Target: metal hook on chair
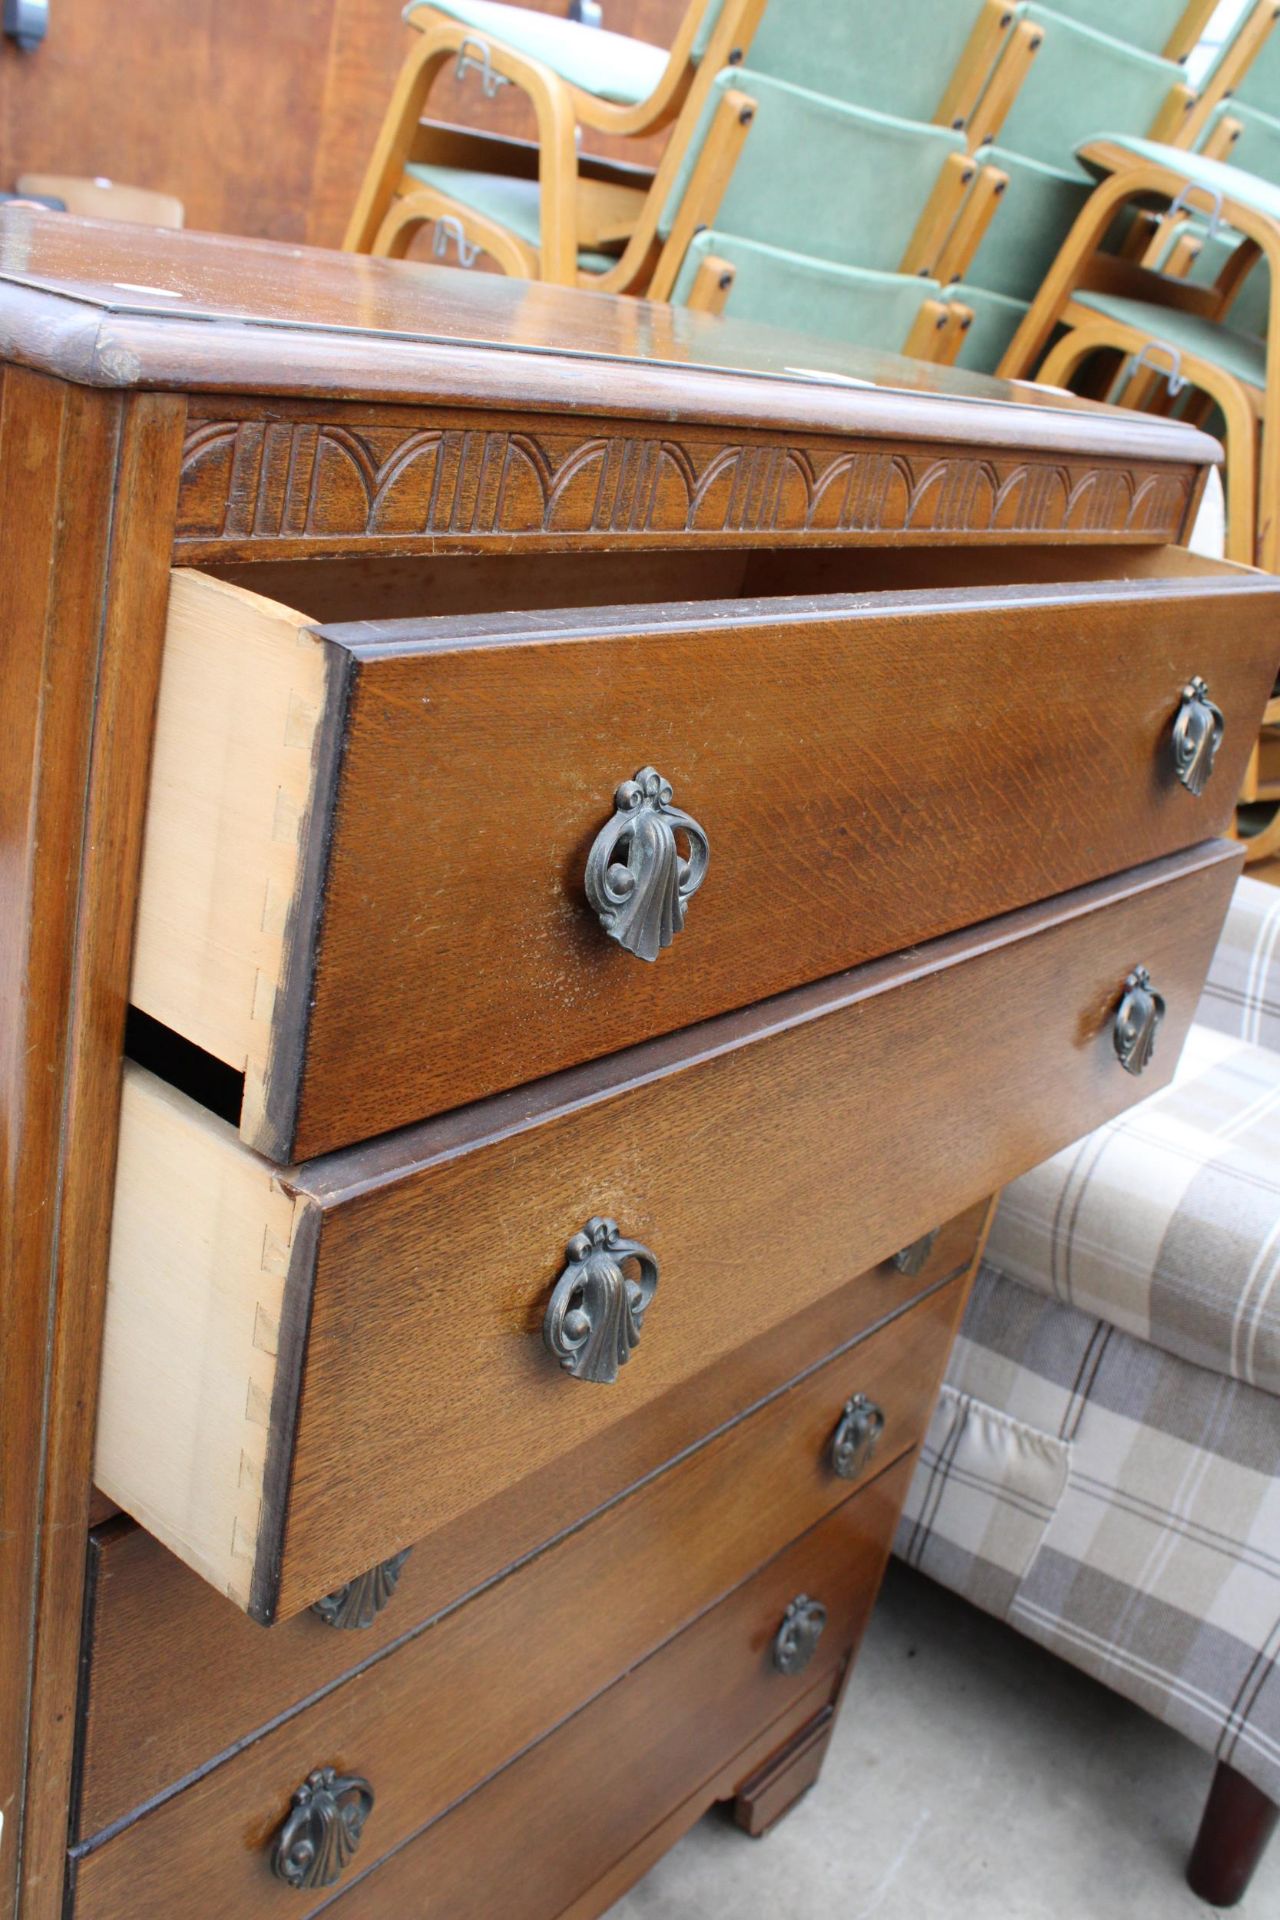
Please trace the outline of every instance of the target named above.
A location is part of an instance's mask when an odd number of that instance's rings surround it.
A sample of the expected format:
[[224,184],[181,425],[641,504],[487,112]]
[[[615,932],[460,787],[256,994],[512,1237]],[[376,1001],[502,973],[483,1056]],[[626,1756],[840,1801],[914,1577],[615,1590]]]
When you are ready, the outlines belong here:
[[1223,195],[1219,189],[1188,183],[1180,191],[1170,206],[1166,218],[1171,220],[1179,214],[1203,216],[1204,210],[1193,205],[1188,197],[1193,192],[1209,197],[1212,202],[1206,234],[1206,244],[1212,243],[1223,221]]
[[1174,345],[1150,339],[1138,354],[1132,356],[1120,383],[1121,390],[1146,367],[1153,373],[1159,374],[1163,371],[1154,364],[1153,354],[1165,354],[1169,360],[1169,369],[1164,375],[1169,396],[1174,399],[1187,384],[1181,372],[1182,362],[1182,352]]
[[473,69],[480,73],[483,94],[490,99],[495,98],[501,87],[512,83],[507,76],[499,72],[493,67],[488,44],[481,39],[465,38],[461,44],[455,69],[457,80],[464,80],[468,71]]
[[447,259],[450,239],[454,242],[460,267],[468,268],[473,266],[481,250],[479,246],[468,242],[462,222],[456,217],[449,215],[438,215],[433,219],[434,230],[432,244],[433,257]]

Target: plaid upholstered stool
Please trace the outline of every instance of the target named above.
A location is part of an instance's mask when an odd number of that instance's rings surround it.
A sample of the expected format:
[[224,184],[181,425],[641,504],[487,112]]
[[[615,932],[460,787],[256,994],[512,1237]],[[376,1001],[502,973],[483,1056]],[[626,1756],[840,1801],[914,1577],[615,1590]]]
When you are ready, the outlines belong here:
[[1276,1821],[1280,1773],[1280,890],[1242,879],[1174,1084],[1016,1182],[1006,1193],[902,1521],[896,1548],[903,1558],[1161,1718],[1213,1754],[1220,1764],[1191,1869],[1196,1890],[1218,1905],[1239,1897]]

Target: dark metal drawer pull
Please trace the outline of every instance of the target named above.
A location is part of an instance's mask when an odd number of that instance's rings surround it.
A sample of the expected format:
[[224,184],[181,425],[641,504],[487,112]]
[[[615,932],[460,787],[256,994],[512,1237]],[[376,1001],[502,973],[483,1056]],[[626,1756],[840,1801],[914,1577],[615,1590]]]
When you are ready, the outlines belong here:
[[1182,690],[1180,708],[1173,724],[1172,747],[1174,768],[1178,779],[1193,795],[1199,796],[1209,780],[1225,729],[1224,715],[1210,697],[1206,682],[1197,675]]
[[[616,1221],[595,1216],[567,1245],[567,1263],[554,1288],[544,1318],[543,1331],[546,1348],[574,1378],[601,1383],[613,1383],[639,1341],[645,1314],[658,1287],[659,1271],[657,1257],[644,1245],[621,1236]],[[640,1279],[631,1278],[622,1270],[624,1261],[633,1261],[639,1266]]]
[[271,1858],[272,1873],[287,1885],[299,1891],[322,1888],[334,1885],[358,1849],[365,1823],[375,1803],[372,1786],[360,1776],[339,1776],[331,1766],[313,1771],[292,1795],[292,1809],[274,1841]]
[[799,1674],[809,1665],[824,1631],[827,1620],[827,1608],[802,1593],[789,1604],[773,1643],[772,1657],[775,1669],[785,1675]]
[[937,1241],[940,1230],[935,1228],[896,1253],[892,1257],[892,1264],[898,1272],[911,1277],[919,1275],[927,1263]]
[[1148,971],[1144,966],[1136,966],[1126,978],[1123,995],[1115,1016],[1113,1036],[1116,1054],[1123,1068],[1131,1074],[1140,1075],[1153,1058],[1156,1035],[1166,1011],[1166,1003],[1162,995],[1152,988]]
[[[629,952],[653,962],[683,928],[687,903],[705,880],[709,859],[708,836],[693,818],[671,804],[672,788],[653,767],[645,767],[615,790],[615,814],[597,836],[589,853],[585,875],[586,896],[606,932]],[[677,834],[684,834],[690,847],[687,859],[680,854]]]
[[361,1630],[369,1628],[389,1603],[397,1588],[402,1570],[412,1550],[406,1548],[312,1604],[311,1612],[331,1627],[344,1630]]
[[845,1480],[856,1480],[873,1457],[885,1426],[885,1415],[882,1409],[866,1395],[859,1393],[847,1400],[831,1441],[830,1452],[831,1464],[836,1475]]

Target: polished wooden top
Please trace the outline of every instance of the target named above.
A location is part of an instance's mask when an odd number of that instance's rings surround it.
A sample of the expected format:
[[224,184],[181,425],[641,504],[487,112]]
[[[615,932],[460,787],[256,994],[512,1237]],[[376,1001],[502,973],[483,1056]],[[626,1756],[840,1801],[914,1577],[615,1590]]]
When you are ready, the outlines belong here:
[[471,404],[809,428],[1204,465],[1221,458],[1217,443],[1180,424],[1095,406],[1058,392],[660,305],[449,269],[206,234],[142,228],[11,207],[0,209],[0,356],[87,385]]

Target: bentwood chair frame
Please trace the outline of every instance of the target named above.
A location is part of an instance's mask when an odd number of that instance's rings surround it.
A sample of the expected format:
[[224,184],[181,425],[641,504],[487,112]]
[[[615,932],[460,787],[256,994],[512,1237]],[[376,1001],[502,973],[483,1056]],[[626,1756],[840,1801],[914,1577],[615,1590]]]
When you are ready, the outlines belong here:
[[1203,82],[1189,117],[1185,143],[1194,143],[1222,101],[1233,94],[1253,64],[1267,39],[1280,21],[1280,0],[1254,0],[1224,49],[1221,56]]
[[[667,299],[694,230],[711,219],[754,119],[755,100],[737,88],[727,90],[717,104],[695,159],[670,231],[663,237],[658,229],[677,169],[661,166],[644,189],[593,175],[599,164],[584,159],[574,187],[573,274],[561,283]],[[536,247],[491,217],[433,185],[424,184],[405,173],[401,192],[393,201],[368,250],[377,255],[403,258],[419,230],[428,223],[455,239],[462,264],[471,264],[475,249],[487,253],[504,274],[529,279],[554,279],[544,263],[548,216],[544,185],[540,192],[542,245]],[[427,160],[446,167],[495,166],[502,172],[527,159],[514,144],[482,139],[459,130],[423,124],[406,165]],[[617,262],[603,272],[578,268],[578,249],[604,246],[625,242]]]
[[[1103,178],[1078,218],[998,368],[1001,378],[1030,378],[1059,324],[1091,331],[1094,348],[1104,343],[1102,335],[1119,324],[1072,300],[1079,291],[1095,291],[1152,303],[1222,323],[1247,275],[1265,260],[1272,289],[1280,289],[1280,223],[1224,188],[1197,183],[1176,161],[1136,156],[1123,146],[1101,139],[1082,148],[1080,158]],[[1125,207],[1167,211],[1176,205],[1229,225],[1242,237],[1213,286],[1203,287],[1168,275],[1138,261],[1101,250],[1109,231]],[[1272,293],[1265,346],[1265,384],[1260,392],[1237,381],[1238,395],[1229,395],[1221,370],[1184,361],[1183,376],[1198,386],[1213,378],[1215,399],[1229,398],[1228,430],[1237,429],[1232,464],[1257,431],[1244,432],[1241,395],[1262,423],[1261,446],[1256,475],[1257,529],[1255,563],[1275,571],[1280,563],[1280,298]],[[1043,363],[1040,379],[1060,385],[1070,343],[1066,342]],[[1240,485],[1248,489],[1247,467]]]
[[[642,101],[632,104],[613,102],[567,81],[576,120],[584,127],[622,137],[641,137],[661,131],[677,117],[699,69],[717,36],[713,26],[704,54],[699,57],[698,42],[709,16],[715,12],[720,0],[689,0],[668,53],[666,66],[655,88]],[[499,39],[479,32],[428,3],[405,12],[408,25],[425,34],[452,27],[458,51],[471,49],[471,64],[478,64],[484,77],[484,54],[488,55],[487,85],[500,85],[508,76],[502,63],[509,51]],[[746,58],[747,43],[733,42],[731,36],[723,64],[737,65]],[[732,0],[724,0],[725,11],[732,11]]]
[[[433,11],[419,27],[421,37],[402,67],[345,236],[346,251],[402,252],[411,228],[433,218],[429,202],[419,199],[415,214],[397,215],[396,200],[417,198],[420,186],[404,170],[409,163],[441,160],[423,115],[433,84],[447,65],[463,61],[520,89],[534,110],[539,150],[540,229],[536,277],[564,285],[586,284],[617,292],[643,291],[645,263],[651,268],[657,225],[718,71],[741,63],[767,0],[724,0],[701,60],[693,67],[690,50],[712,0],[688,10],[667,66],[669,77],[678,68],[685,77],[649,97],[654,103],[662,93],[661,117],[644,122],[647,131],[675,119],[649,195],[613,196],[605,221],[590,217],[601,196],[579,193],[578,130],[584,126],[614,133],[626,129],[603,111],[609,104],[583,92],[536,59],[482,38],[458,22]],[[614,234],[627,242],[617,272],[579,275],[578,251]],[[454,204],[447,214],[475,234],[489,225]],[[505,248],[500,261],[515,260],[520,249]],[[529,272],[527,247],[520,270]]]
[[[967,127],[971,148],[998,143],[999,134],[1051,29],[1042,20],[1021,18],[1011,23],[1013,0],[985,0],[944,107],[956,107],[961,100],[970,99],[964,118],[955,118],[950,124]],[[1200,125],[1198,94],[1185,82],[1173,80],[1168,97],[1148,133],[1151,139],[1186,145],[1192,137],[1193,124]],[[1163,56],[1174,65],[1182,58],[1190,34],[1194,43],[1216,0],[1191,0]],[[1064,14],[1062,24],[1069,29],[1074,23]]]

